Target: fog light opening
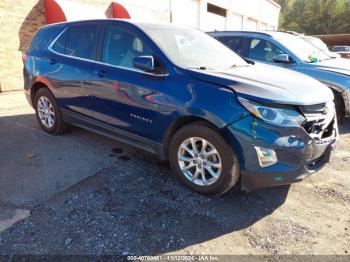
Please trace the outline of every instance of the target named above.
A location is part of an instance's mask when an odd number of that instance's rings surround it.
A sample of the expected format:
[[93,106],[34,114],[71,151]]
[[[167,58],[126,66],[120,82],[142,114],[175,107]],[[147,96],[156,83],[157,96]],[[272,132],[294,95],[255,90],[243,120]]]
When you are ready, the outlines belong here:
[[276,154],[274,150],[260,147],[254,146],[255,150],[256,150],[260,166],[262,167],[266,167],[271,166],[277,163],[278,159]]

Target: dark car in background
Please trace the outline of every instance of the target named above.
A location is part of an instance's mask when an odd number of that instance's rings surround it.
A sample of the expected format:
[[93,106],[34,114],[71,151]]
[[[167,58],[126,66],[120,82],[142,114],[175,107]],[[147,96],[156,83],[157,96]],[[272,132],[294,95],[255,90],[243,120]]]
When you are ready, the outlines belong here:
[[336,105],[338,120],[342,120],[345,117],[350,117],[350,60],[339,58],[332,58],[312,45],[308,43],[299,37],[289,33],[272,31],[252,32],[244,31],[223,32],[210,32],[208,34],[215,38],[240,55],[244,58],[254,61],[281,67],[299,72],[312,77],[327,85],[333,91]]
[[334,46],[332,49],[332,51],[336,53],[341,55],[342,58],[350,59],[350,46]]
[[64,133],[67,123],[100,133],[159,155],[162,159],[168,159],[173,170],[186,185],[200,193],[222,195],[240,181],[244,191],[266,186],[287,184],[299,181],[323,167],[327,163],[338,136],[337,124],[332,93],[326,86],[311,78],[295,72],[271,66],[249,64],[229,49],[203,32],[182,26],[155,24],[133,23],[121,20],[92,20],[57,24],[43,27],[38,31],[24,57],[25,92],[29,103],[35,108],[38,123],[45,132],[52,134]]

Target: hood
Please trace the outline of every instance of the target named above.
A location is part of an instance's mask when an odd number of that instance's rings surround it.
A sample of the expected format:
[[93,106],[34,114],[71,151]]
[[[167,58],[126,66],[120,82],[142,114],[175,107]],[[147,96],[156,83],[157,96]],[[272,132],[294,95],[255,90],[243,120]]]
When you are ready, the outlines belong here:
[[273,66],[256,63],[257,64],[253,65],[225,70],[188,70],[188,74],[197,79],[219,85],[228,87],[234,91],[240,96],[257,101],[281,104],[298,105],[309,105],[318,104],[333,100],[333,94],[330,89],[315,79],[293,71]]
[[339,58],[335,59],[331,59],[323,61],[318,63],[313,64],[309,64],[316,68],[322,70],[331,71],[329,72],[334,72],[345,75],[350,76],[350,60],[348,59]]

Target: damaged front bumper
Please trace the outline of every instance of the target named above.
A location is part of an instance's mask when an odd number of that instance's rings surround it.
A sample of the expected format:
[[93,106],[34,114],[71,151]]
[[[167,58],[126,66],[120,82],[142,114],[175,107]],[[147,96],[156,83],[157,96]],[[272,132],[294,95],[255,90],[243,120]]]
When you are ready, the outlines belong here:
[[[270,124],[266,122],[249,115],[227,127],[225,131],[229,133],[233,139],[231,141],[236,150],[240,160],[242,189],[248,191],[258,188],[282,185],[298,182],[319,170],[330,160],[331,154],[335,147],[338,136],[338,128],[335,114],[331,116],[317,118],[314,117],[306,122],[304,126],[285,126]],[[272,166],[262,167],[255,149],[255,147],[259,147],[274,150],[278,160]]]

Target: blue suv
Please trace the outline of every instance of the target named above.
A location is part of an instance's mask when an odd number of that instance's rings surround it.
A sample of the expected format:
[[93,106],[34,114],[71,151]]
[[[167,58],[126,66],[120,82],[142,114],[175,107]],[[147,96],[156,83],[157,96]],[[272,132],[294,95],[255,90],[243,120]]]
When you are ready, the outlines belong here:
[[274,67],[249,64],[229,49],[203,32],[182,26],[158,24],[133,23],[121,20],[88,20],[51,25],[41,28],[33,39],[29,49],[24,55],[25,94],[29,102],[35,109],[38,122],[42,129],[51,134],[59,134],[65,131],[67,124],[79,126],[157,154],[163,159],[168,159],[173,170],[186,185],[200,193],[221,195],[237,184],[247,191],[255,188],[286,184],[299,181],[323,167],[328,161],[338,135],[332,92],[320,82],[298,73]]
[[346,117],[350,117],[350,60],[341,58],[332,57],[317,48],[304,40],[300,37],[289,33],[272,31],[253,32],[245,31],[224,31],[220,32],[210,32],[209,34],[243,57],[252,61],[259,62],[281,67],[299,72],[314,78],[326,85],[333,91],[337,114],[338,121],[342,121]]

